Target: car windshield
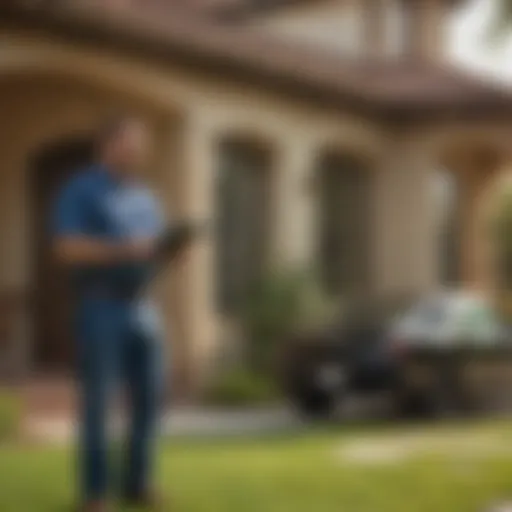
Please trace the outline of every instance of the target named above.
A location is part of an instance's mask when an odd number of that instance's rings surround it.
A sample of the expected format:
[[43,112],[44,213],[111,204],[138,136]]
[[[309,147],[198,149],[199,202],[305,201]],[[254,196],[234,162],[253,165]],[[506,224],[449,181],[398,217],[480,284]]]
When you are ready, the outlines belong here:
[[494,336],[500,332],[500,325],[491,305],[486,300],[479,297],[471,296],[450,295],[450,296],[435,297],[422,301],[411,309],[398,324],[403,331],[409,335],[448,338],[462,338],[483,340]]
[[489,305],[482,301],[473,300],[475,301],[468,301],[459,305],[456,317],[461,326],[470,328],[479,329],[487,328],[495,326],[498,322],[497,318],[492,309]]
[[436,300],[430,300],[420,304],[413,309],[407,317],[407,323],[410,325],[429,327],[442,324],[447,320],[448,316],[447,305],[445,301],[438,299]]

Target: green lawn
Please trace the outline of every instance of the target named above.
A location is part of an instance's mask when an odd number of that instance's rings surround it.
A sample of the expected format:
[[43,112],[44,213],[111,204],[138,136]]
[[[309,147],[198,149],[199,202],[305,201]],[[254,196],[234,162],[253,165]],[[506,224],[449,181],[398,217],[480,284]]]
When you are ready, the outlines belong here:
[[[512,494],[512,422],[491,422],[468,425],[407,428],[399,427],[344,428],[315,431],[305,434],[270,439],[218,441],[176,441],[163,445],[161,452],[161,483],[172,495],[176,512],[462,512],[482,511],[482,507]],[[66,450],[10,447],[0,448],[0,512],[62,512],[68,510],[72,501],[73,461],[71,454]],[[415,447],[404,454],[398,450],[413,433]],[[371,451],[392,446],[386,455],[375,461]],[[370,446],[369,461],[352,455]],[[396,458],[395,453],[401,454],[406,458]],[[492,441],[487,447],[486,440]]]

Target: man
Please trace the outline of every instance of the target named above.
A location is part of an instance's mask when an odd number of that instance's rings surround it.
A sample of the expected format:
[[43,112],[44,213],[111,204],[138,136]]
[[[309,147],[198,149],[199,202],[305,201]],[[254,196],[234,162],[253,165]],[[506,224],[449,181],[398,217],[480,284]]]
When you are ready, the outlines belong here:
[[138,119],[126,117],[110,121],[99,133],[97,164],[78,172],[63,188],[56,202],[53,220],[54,247],[57,258],[71,270],[78,297],[76,325],[78,380],[81,393],[80,444],[79,462],[82,479],[84,512],[102,512],[107,510],[108,463],[107,458],[106,419],[111,393],[121,377],[128,389],[132,415],[125,468],[121,481],[123,497],[132,505],[153,508],[156,504],[150,486],[157,413],[162,373],[162,338],[157,316],[143,291],[154,270],[156,240],[162,229],[162,220],[155,197],[142,182],[140,174],[145,165],[149,139],[144,125]]

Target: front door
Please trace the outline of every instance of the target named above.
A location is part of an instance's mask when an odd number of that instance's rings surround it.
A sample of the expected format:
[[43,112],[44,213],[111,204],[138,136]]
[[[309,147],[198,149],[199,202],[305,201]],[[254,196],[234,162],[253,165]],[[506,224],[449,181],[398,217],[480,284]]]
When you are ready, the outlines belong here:
[[34,311],[34,337],[35,361],[38,368],[46,370],[67,368],[70,364],[74,354],[71,330],[72,317],[75,303],[70,286],[68,273],[65,268],[58,264],[52,254],[50,231],[52,209],[55,203],[57,193],[66,180],[77,170],[91,162],[93,157],[92,142],[88,139],[79,139],[60,143],[42,151],[33,162],[32,174],[33,227],[35,264],[34,273],[35,284]]

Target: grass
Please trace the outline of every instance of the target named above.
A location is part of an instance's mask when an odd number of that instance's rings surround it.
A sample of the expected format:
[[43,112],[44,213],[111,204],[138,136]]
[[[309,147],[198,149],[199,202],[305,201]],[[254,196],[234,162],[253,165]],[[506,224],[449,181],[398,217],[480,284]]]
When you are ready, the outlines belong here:
[[[173,496],[173,510],[183,512],[479,512],[491,503],[512,495],[512,422],[498,422],[428,427],[375,427],[327,429],[281,437],[260,439],[204,440],[186,440],[169,442],[162,446],[159,459],[162,486]],[[0,448],[0,512],[63,512],[71,509],[74,477],[72,452],[62,449],[7,446]],[[418,447],[425,438],[425,451],[413,450],[404,459],[371,464],[350,460],[343,451],[345,447],[370,443],[397,443],[415,433]],[[470,443],[464,449],[450,450],[448,441],[441,449],[429,449],[428,438],[455,439],[460,435]],[[476,444],[487,438],[495,440],[504,450],[472,451],[471,437]]]

